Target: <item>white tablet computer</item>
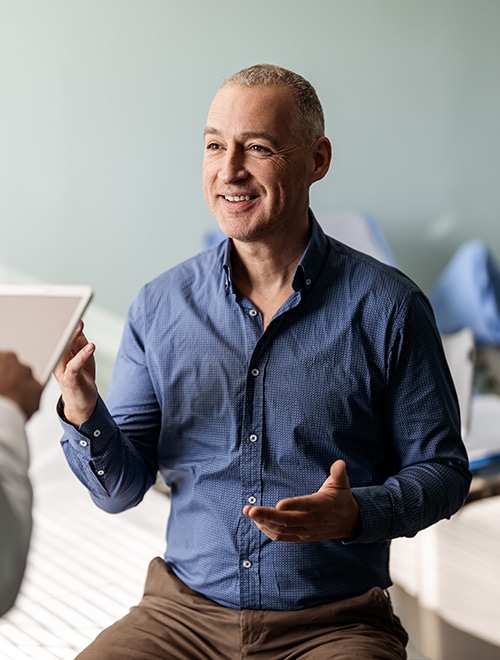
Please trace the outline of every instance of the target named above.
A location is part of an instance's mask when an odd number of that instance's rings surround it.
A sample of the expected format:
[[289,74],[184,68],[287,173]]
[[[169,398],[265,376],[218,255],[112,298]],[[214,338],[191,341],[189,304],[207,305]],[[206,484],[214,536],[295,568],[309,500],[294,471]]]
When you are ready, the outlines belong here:
[[35,378],[45,385],[68,344],[75,329],[93,294],[92,289],[87,286],[57,285],[9,285],[0,285],[0,350],[9,350],[16,353],[20,361],[31,366]]

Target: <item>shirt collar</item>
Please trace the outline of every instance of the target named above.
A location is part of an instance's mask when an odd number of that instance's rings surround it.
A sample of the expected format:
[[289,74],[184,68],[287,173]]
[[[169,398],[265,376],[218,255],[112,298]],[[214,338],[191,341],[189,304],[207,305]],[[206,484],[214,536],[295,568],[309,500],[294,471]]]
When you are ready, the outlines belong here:
[[316,279],[323,265],[328,249],[328,241],[326,236],[316,219],[311,209],[309,209],[309,220],[311,228],[311,234],[309,242],[304,253],[297,266],[292,283],[293,289],[298,292],[304,288],[309,289]]
[[[310,239],[305,251],[296,268],[292,284],[293,289],[298,292],[304,288],[309,289],[312,285],[317,277],[321,269],[328,250],[328,242],[325,234],[316,219],[311,209],[309,209],[309,220],[311,228],[311,234]],[[234,291],[231,275],[231,254],[233,245],[231,239],[227,239],[225,245],[225,256],[223,264],[225,283],[226,288],[230,287],[234,294]]]
[[225,256],[223,264],[224,275],[225,281],[225,288],[227,289],[231,288],[231,290],[234,294],[234,291],[231,274],[231,255],[233,244],[231,239],[226,238],[225,245]]

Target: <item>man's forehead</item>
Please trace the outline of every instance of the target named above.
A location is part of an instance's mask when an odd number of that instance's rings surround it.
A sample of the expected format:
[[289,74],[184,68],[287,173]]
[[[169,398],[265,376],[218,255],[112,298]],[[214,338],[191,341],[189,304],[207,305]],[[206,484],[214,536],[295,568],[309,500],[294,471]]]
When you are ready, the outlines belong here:
[[232,83],[228,83],[219,90],[215,96],[209,109],[207,120],[207,125],[217,129],[220,121],[224,122],[244,119],[246,126],[245,130],[253,131],[260,131],[262,123],[276,122],[278,117],[284,118],[289,116],[293,108],[293,97],[290,89],[283,85],[251,86]]

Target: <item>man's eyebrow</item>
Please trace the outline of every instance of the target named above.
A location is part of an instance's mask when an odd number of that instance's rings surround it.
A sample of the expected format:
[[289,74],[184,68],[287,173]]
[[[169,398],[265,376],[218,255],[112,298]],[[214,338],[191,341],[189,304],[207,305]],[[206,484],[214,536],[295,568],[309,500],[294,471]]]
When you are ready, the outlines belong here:
[[[242,140],[257,139],[263,139],[270,143],[271,145],[276,146],[278,144],[274,136],[264,131],[248,131],[243,133],[239,136]],[[208,135],[218,136],[222,136],[222,132],[213,127],[207,126],[204,131],[204,138]]]
[[204,137],[208,135],[221,135],[220,131],[212,127],[208,126],[204,129],[203,135]]

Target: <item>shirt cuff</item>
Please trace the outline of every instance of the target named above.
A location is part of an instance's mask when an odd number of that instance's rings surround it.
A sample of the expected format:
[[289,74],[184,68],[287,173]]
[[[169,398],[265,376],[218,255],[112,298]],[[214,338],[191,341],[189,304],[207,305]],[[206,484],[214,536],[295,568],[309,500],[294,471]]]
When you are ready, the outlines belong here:
[[60,398],[57,405],[57,410],[64,432],[64,436],[74,449],[90,457],[98,456],[105,451],[111,439],[116,434],[116,425],[101,397],[99,395],[96,407],[91,417],[84,422],[79,428],[76,428],[68,422],[64,416],[64,408],[62,402]]
[[344,541],[345,544],[356,543],[370,543],[387,541],[389,537],[392,520],[393,508],[391,495],[387,489],[382,486],[368,486],[364,487],[353,488],[352,491],[358,503],[361,520],[361,532],[359,536],[354,539]]

